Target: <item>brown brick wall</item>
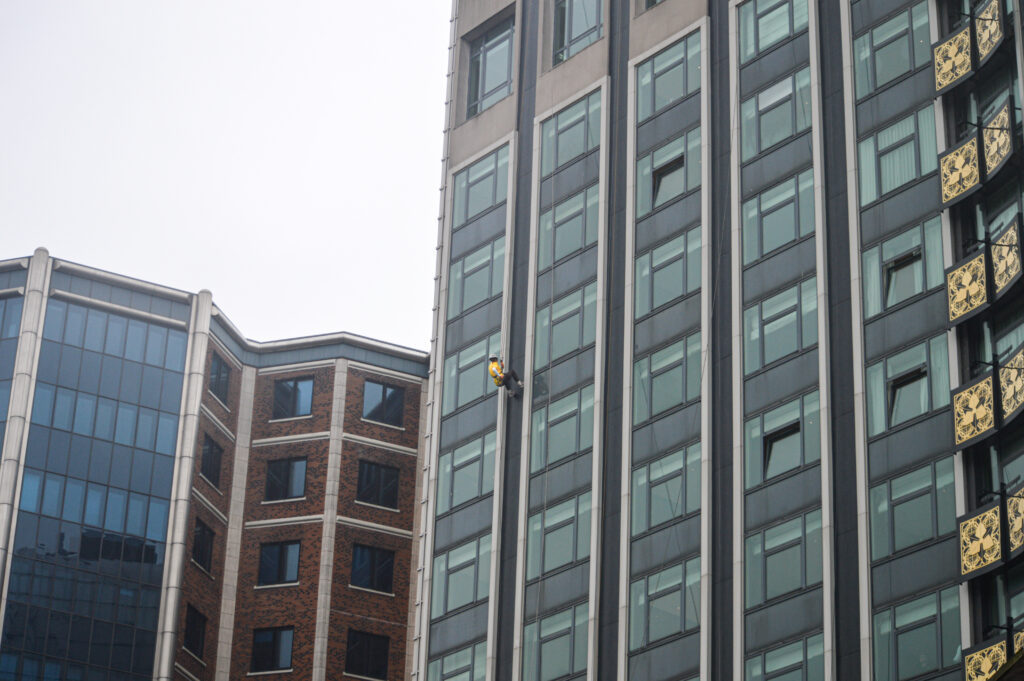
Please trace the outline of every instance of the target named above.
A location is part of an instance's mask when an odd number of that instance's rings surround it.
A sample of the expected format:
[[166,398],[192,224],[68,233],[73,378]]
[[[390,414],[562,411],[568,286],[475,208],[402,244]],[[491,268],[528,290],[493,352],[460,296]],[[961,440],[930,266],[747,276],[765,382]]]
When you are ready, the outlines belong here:
[[[238,580],[237,602],[232,651],[231,679],[243,679],[250,670],[253,630],[260,628],[286,626],[294,626],[292,665],[295,672],[274,677],[282,678],[309,679],[312,665],[316,615],[320,557],[323,526],[320,522],[306,524],[243,530]],[[256,589],[260,544],[296,540],[301,542],[297,585]]]
[[[334,366],[311,369],[261,375],[256,376],[252,426],[252,440],[309,433],[329,431],[333,396]],[[311,416],[272,422],[274,385],[277,380],[305,377],[310,376],[314,379]]]
[[[420,382],[404,381],[388,376],[375,374],[355,368],[348,369],[346,392],[344,430],[349,433],[415,449],[418,444],[418,434],[420,403]],[[362,420],[363,398],[363,385],[368,378],[373,381],[405,388],[405,403],[403,415],[403,428],[397,428]]]
[[[329,439],[322,439],[256,447],[250,448],[245,507],[245,520],[250,521],[320,514],[324,512],[326,477],[329,452]],[[298,500],[283,500],[264,503],[266,494],[267,462],[275,460],[296,458],[306,457],[305,497]]]
[[[408,613],[409,587],[408,578],[411,561],[411,539],[371,530],[353,527],[338,523],[336,533],[333,582],[331,597],[331,609],[349,615],[363,615],[398,625],[404,625]],[[353,544],[360,544],[395,551],[393,578],[393,596],[380,594],[350,587]],[[404,645],[404,635],[401,642]]]
[[[216,515],[192,496],[190,505],[181,603],[179,608],[177,646],[175,661],[199,679],[206,681],[213,678],[215,664],[224,570],[226,526]],[[189,603],[207,618],[202,663],[183,649],[185,634],[186,611]],[[210,574],[192,560],[195,524],[197,516],[215,532]]]

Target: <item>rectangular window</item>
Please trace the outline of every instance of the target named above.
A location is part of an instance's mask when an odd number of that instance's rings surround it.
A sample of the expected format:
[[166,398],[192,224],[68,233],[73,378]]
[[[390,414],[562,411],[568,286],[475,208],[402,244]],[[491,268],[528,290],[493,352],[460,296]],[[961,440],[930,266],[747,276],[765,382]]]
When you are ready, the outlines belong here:
[[780,646],[747,659],[745,665],[745,681],[765,681],[769,680],[788,681],[820,681],[824,679],[823,634],[819,633],[802,640]]
[[742,208],[743,232],[743,258],[745,266],[813,232],[815,227],[814,190],[813,169],[808,169],[744,202]]
[[952,456],[894,478],[870,489],[871,542],[872,559],[876,560],[937,537],[953,532],[956,527],[953,462]]
[[633,424],[638,425],[666,411],[700,397],[701,359],[701,334],[698,332],[675,342],[635,362],[633,382]]
[[701,227],[698,226],[638,256],[635,262],[635,318],[639,319],[652,311],[700,288],[701,280]]
[[815,391],[745,421],[745,435],[746,487],[749,489],[786,472],[817,461],[820,457],[819,393]]
[[817,345],[817,298],[816,277],[811,277],[801,283],[774,295],[744,310],[744,368],[747,375],[793,354]]
[[584,672],[587,667],[588,627],[588,604],[584,603],[563,611],[548,615],[525,626],[523,634],[523,681],[553,681],[570,675]]
[[215,535],[213,530],[200,519],[196,518],[194,533],[192,556],[193,560],[208,573],[212,571],[212,564],[213,544]]
[[291,541],[261,545],[258,572],[258,585],[269,585],[295,583],[298,581],[298,570],[300,550],[300,541]]
[[873,619],[874,681],[901,681],[933,671],[960,666],[961,638],[958,587],[954,586],[881,611],[875,614]]
[[701,53],[700,32],[696,31],[637,66],[637,119],[639,123],[664,110],[684,97],[699,90],[701,83],[700,71],[701,67]]
[[535,332],[535,369],[541,369],[569,354],[594,343],[596,332],[596,311],[597,283],[593,282],[572,292],[537,310]]
[[752,0],[739,7],[740,42],[741,62],[746,62],[778,43],[806,29],[808,23],[807,0]]
[[456,651],[430,662],[428,666],[427,681],[484,681],[486,670],[486,640]]
[[207,619],[195,608],[191,604],[187,604],[186,613],[184,637],[184,647],[198,658],[202,659],[204,655],[206,627]]
[[601,92],[598,90],[571,105],[543,122],[541,129],[542,144],[541,149],[541,176],[545,177],[558,168],[590,151],[598,146],[600,141],[600,116]]
[[405,389],[402,388],[367,380],[364,382],[363,403],[363,419],[377,422],[402,428],[405,397]]
[[211,360],[211,365],[209,383],[209,390],[221,402],[226,405],[228,401],[230,374],[230,366],[218,354],[213,353]]
[[201,475],[207,479],[214,487],[219,487],[220,476],[223,448],[207,435],[204,435],[204,439],[201,457]]
[[293,627],[280,627],[254,630],[253,634],[252,655],[250,671],[255,672],[264,672],[290,669],[291,665],[293,633]]
[[359,465],[356,497],[357,501],[393,509],[398,509],[398,491],[399,469],[368,461],[360,460]]
[[539,222],[538,261],[538,271],[543,271],[555,263],[597,242],[599,210],[599,185],[594,185],[563,201],[541,214]]
[[563,501],[529,517],[528,522],[526,569],[526,580],[532,580],[559,568],[588,558],[590,547],[590,491],[579,496]]
[[699,188],[701,183],[701,129],[697,127],[685,133],[638,159],[636,175],[636,217],[640,218],[683,194]]
[[449,271],[448,294],[448,320],[455,317],[483,302],[501,294],[504,283],[505,238],[501,237],[452,263]]
[[699,626],[700,604],[700,558],[696,557],[630,583],[629,635],[629,649],[633,651],[670,636],[695,629]]
[[492,431],[481,437],[441,454],[438,460],[436,515],[440,515],[493,491],[494,479],[494,462],[496,442],[496,434]]
[[943,334],[902,351],[867,367],[866,378],[869,435],[873,436],[931,411],[948,405],[950,393],[946,336]]
[[511,93],[513,41],[513,19],[508,19],[472,42],[470,48],[467,117],[474,116],[490,107]]
[[273,419],[291,418],[310,415],[312,403],[313,381],[311,377],[287,379],[275,381],[274,386]]
[[389,645],[390,641],[388,637],[349,629],[345,662],[345,673],[373,679],[387,679],[388,671]]
[[305,457],[299,458],[270,461],[267,462],[267,473],[265,501],[273,501],[300,498],[305,495],[305,478],[307,461]]
[[601,37],[602,19],[602,0],[555,0],[554,10],[553,53],[553,64],[558,65],[578,53]]
[[496,387],[487,372],[487,358],[489,354],[501,355],[499,332],[478,341],[445,359],[444,370],[442,416],[446,415],[459,408],[495,391]]
[[742,160],[746,161],[808,129],[811,122],[811,101],[809,77],[809,67],[804,68],[772,85],[746,100],[741,105]]
[[901,10],[897,15],[856,38],[854,44],[854,56],[857,98],[862,98],[902,76],[930,62],[932,57],[929,30],[929,18],[927,2],[921,2],[915,6]]
[[632,537],[668,522],[699,511],[701,502],[701,444],[698,442],[673,452],[633,470],[632,475],[631,515]]
[[945,285],[941,220],[937,215],[927,221],[864,251],[862,258],[864,301],[864,315],[866,319],[898,305],[926,291]]
[[935,123],[932,104],[898,121],[860,141],[858,145],[860,188],[860,206],[865,206],[912,181],[934,171],[937,166]]
[[506,145],[472,164],[454,175],[452,230],[456,230],[469,221],[492,207],[500,204],[506,200],[508,186],[508,146]]
[[550,402],[533,412],[532,430],[530,438],[531,466],[531,473],[535,473],[547,466],[590,449],[593,442],[593,428],[594,386],[590,385],[566,396]]
[[394,551],[380,548],[354,544],[353,549],[351,584],[358,587],[386,593],[392,593],[393,585]]
[[822,579],[821,511],[815,510],[811,512],[757,532],[745,539],[745,604],[748,609],[791,592],[819,584]]
[[435,556],[433,566],[431,602],[431,618],[437,618],[470,604],[484,600],[488,597],[490,574],[491,535],[487,534]]

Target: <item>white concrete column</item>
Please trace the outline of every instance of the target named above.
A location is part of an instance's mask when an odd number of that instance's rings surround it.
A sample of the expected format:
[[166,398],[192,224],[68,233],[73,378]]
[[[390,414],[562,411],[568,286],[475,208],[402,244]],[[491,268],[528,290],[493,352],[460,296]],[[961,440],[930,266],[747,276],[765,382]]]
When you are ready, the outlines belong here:
[[195,456],[201,398],[204,385],[204,373],[212,309],[212,294],[207,290],[202,290],[193,299],[184,385],[178,429],[178,436],[169,513],[165,559],[154,669],[154,679],[158,681],[171,681],[177,634],[177,622],[185,562],[189,503]]
[[344,359],[338,359],[335,364],[335,370],[330,433],[328,464],[326,481],[321,552],[313,658],[312,681],[325,681],[329,642],[331,593],[336,532],[336,520],[340,485],[342,440],[344,424],[348,361]]
[[240,396],[238,410],[234,462],[231,487],[228,526],[226,539],[223,587],[217,646],[215,676],[216,681],[230,681],[231,657],[237,594],[242,532],[244,521],[244,512],[251,438],[251,430],[256,372],[255,367],[245,367],[242,372]]
[[[28,272],[23,301],[23,307],[3,445],[0,451],[0,594],[6,594],[11,555],[9,548],[13,541],[16,522],[16,506],[34,389],[34,378],[41,342],[50,266],[49,254],[46,249],[38,248],[28,263]],[[0,600],[0,630],[6,602],[6,597]]]

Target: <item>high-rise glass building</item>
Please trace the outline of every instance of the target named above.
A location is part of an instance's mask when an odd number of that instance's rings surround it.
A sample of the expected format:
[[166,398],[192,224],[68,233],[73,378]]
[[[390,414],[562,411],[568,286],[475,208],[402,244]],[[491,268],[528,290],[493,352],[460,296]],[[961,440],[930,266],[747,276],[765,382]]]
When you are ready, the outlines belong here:
[[255,676],[319,681],[343,676],[396,681],[407,677],[409,625],[414,613],[409,587],[417,549],[416,504],[421,454],[420,417],[426,406],[427,353],[347,333],[264,342],[248,341],[213,302],[209,291],[190,293],[50,257],[42,248],[31,257],[0,261],[0,673],[0,681],[224,681]]
[[[688,681],[986,679],[1007,671],[1024,642],[1024,571],[1013,562],[1024,547],[1024,420],[1015,419],[1024,402],[1024,300],[1020,287],[1022,49],[1018,0],[454,0],[452,13],[429,421],[415,648],[417,678],[427,681]],[[525,379],[521,398],[495,387],[484,369],[492,351]]]

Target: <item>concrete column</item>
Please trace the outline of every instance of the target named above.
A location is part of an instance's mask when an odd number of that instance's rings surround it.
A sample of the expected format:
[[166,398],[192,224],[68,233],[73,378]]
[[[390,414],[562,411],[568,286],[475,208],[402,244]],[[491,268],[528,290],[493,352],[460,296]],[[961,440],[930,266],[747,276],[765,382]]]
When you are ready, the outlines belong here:
[[[41,343],[50,267],[49,255],[46,249],[38,248],[29,262],[18,341],[5,433],[0,454],[0,594],[6,594],[11,555],[9,548],[13,542],[16,520],[16,505],[34,390],[34,377]],[[0,630],[6,602],[4,597],[0,606]]]
[[244,522],[245,495],[250,451],[252,415],[256,374],[255,367],[245,367],[242,372],[241,391],[238,408],[234,463],[230,495],[230,503],[225,552],[224,576],[216,658],[215,681],[229,681],[231,668],[231,658],[237,595],[242,533]]
[[193,299],[185,377],[178,432],[178,438],[167,534],[166,553],[158,626],[154,672],[154,680],[167,681],[172,680],[174,655],[176,647],[178,614],[185,562],[189,503],[198,429],[200,405],[205,376],[205,358],[207,353],[212,305],[212,294],[207,290],[202,290]]
[[338,501],[340,484],[341,453],[343,442],[342,437],[344,424],[348,361],[340,358],[335,365],[328,463],[325,493],[323,528],[313,658],[312,681],[325,681],[330,627],[330,610]]

